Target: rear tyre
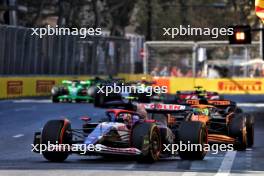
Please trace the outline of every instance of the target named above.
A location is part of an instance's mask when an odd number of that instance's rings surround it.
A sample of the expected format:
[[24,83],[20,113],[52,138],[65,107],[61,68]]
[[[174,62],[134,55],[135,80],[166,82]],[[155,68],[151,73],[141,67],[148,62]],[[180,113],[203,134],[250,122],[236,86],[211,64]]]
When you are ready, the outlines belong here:
[[103,107],[105,103],[105,98],[103,94],[96,94],[94,101],[94,106],[97,107]]
[[154,162],[158,160],[161,152],[161,138],[160,133],[158,128],[155,124],[151,123],[140,123],[135,125],[132,131],[131,139],[132,141],[132,147],[134,147],[140,150],[141,150],[142,154],[139,158],[139,161],[142,162]]
[[192,150],[178,151],[180,158],[186,160],[203,160],[207,152],[204,148],[206,146],[204,145],[208,143],[208,136],[206,127],[204,123],[196,121],[189,121],[185,122],[182,122],[179,128],[178,135],[178,140],[183,144],[198,144],[199,147],[194,150]]
[[95,97],[97,92],[96,93],[97,87],[96,86],[92,86],[88,88],[87,91],[88,96]]
[[229,135],[234,138],[236,139],[234,146],[235,149],[238,150],[246,150],[247,144],[247,136],[246,119],[245,114],[236,114],[232,119],[229,125]]
[[55,103],[59,103],[59,101],[58,96],[54,96],[53,94],[52,98],[52,102]]
[[[48,143],[51,144],[70,144],[72,139],[71,133],[69,131],[71,130],[71,126],[70,123],[63,120],[49,120],[45,125],[42,132],[41,139],[41,143],[44,144],[48,145]],[[43,154],[44,158],[52,162],[62,162],[68,158],[69,152],[65,151],[44,151]]]
[[236,108],[235,113],[240,114],[238,113],[243,113],[243,110],[240,108]]
[[75,102],[77,103],[81,103],[83,101],[80,99],[76,99]]
[[52,95],[52,97],[51,98],[53,103],[58,103],[59,102],[59,98],[58,98],[60,94],[60,90],[59,87],[53,87],[51,91]]
[[248,147],[252,147],[254,144],[254,116],[250,115],[251,114],[246,114],[246,123],[247,139],[247,145]]

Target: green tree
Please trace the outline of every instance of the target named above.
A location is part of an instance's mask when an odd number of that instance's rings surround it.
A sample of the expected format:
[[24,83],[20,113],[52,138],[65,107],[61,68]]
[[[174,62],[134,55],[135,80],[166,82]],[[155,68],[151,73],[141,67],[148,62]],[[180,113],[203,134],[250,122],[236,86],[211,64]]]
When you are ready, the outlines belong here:
[[[165,40],[171,38],[164,37],[162,27],[177,27],[180,25],[196,27],[207,27],[211,28],[218,27],[227,27],[231,25],[238,24],[249,24],[253,27],[258,27],[259,21],[256,17],[254,10],[254,0],[217,0],[219,1],[212,0],[151,0],[152,6],[152,22],[151,26],[152,30],[153,40]],[[147,32],[149,16],[148,16],[146,8],[147,6],[146,1],[141,0],[136,4],[137,12],[137,26],[136,31],[144,35],[148,35]],[[179,37],[176,39],[183,40],[192,40],[195,38],[184,36],[183,37]],[[203,37],[194,37],[198,40],[208,39],[209,38]]]

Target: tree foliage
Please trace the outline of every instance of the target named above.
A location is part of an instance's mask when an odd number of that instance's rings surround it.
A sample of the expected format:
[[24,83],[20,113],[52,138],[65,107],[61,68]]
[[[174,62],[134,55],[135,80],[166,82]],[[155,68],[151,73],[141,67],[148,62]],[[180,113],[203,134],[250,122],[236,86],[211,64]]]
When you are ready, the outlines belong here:
[[[121,36],[125,34],[125,27],[129,25],[131,16],[133,12],[136,0],[74,0],[43,0],[39,1],[25,0],[17,0],[17,7],[22,6],[27,8],[27,12],[22,12],[17,9],[18,17],[18,24],[24,26],[32,27],[37,26],[46,26],[45,21],[51,17],[57,18],[57,22],[58,26],[79,27],[101,27],[106,29],[110,31],[112,35]],[[8,6],[3,3],[0,3],[1,11],[8,11]]]
[[[231,25],[240,24],[249,24],[253,27],[258,27],[259,21],[255,14],[254,9],[254,1],[252,0],[188,0],[152,0],[152,16],[153,20],[152,27],[152,31],[153,39],[156,40],[169,39],[163,36],[162,37],[163,32],[162,27],[179,27],[180,24],[185,26],[189,25],[193,27],[207,27],[211,28],[218,27],[227,27]],[[147,20],[149,19],[146,8],[146,1],[142,1],[137,4],[138,11],[137,18],[137,32],[146,35],[147,29]],[[185,37],[178,38],[180,39],[189,39]],[[196,39],[203,39],[201,36]],[[188,38],[192,40],[194,38]]]
[[[259,26],[259,21],[254,12],[254,0],[170,0],[40,0],[17,0],[17,5],[27,7],[27,11],[25,12],[18,11],[18,19],[19,25],[28,26],[28,27],[45,25],[45,20],[51,17],[56,17],[59,26],[78,27],[101,27],[110,31],[112,35],[121,36],[125,34],[126,27],[131,26],[137,30],[134,31],[147,36],[150,32],[153,39],[165,39],[162,36],[162,27],[176,27],[180,25],[190,25],[194,27],[224,27],[235,24],[250,24],[254,27]],[[0,2],[0,11],[6,10],[9,8]]]

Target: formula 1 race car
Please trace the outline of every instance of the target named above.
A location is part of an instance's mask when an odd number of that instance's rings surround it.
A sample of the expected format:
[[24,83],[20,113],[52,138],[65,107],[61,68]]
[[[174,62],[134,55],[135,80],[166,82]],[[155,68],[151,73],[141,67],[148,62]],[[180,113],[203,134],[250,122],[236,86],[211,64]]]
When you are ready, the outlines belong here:
[[[102,84],[103,92],[97,91],[95,100],[94,105],[97,107],[102,107],[107,106],[107,104],[112,102],[119,101],[126,103],[130,101],[138,102],[143,103],[149,103],[155,101],[161,101],[163,97],[161,96],[163,95],[154,91],[152,85],[153,87],[154,82],[142,81],[138,81],[140,82],[122,82],[122,84],[113,82],[110,84]],[[108,94],[104,93],[109,89],[116,90],[116,87],[120,87],[118,89],[121,91],[117,92],[112,92]]]
[[244,150],[248,147],[252,147],[254,143],[254,118],[251,114],[241,112],[240,108],[238,108],[234,102],[227,100],[210,100],[206,101],[202,100],[202,104],[200,100],[189,100],[185,103],[191,104],[191,107],[199,113],[208,116],[208,120],[206,122],[208,130],[209,135],[208,136],[209,142],[214,143],[229,143],[234,144],[235,149],[240,150]]
[[186,103],[184,102],[191,99],[200,99],[215,100],[219,100],[223,98],[223,97],[216,92],[213,92],[207,91],[200,86],[196,86],[194,91],[177,91],[175,96],[174,98],[174,102],[180,104]]
[[96,82],[93,80],[82,81],[78,80],[68,81],[70,80],[63,80],[62,83],[64,85],[60,86],[54,86],[51,91],[52,97],[52,102],[57,103],[61,101],[71,102],[74,101],[76,102],[87,101],[91,102],[94,98],[94,93],[96,88],[95,86]]
[[[78,129],[71,129],[71,123],[67,120],[52,120],[47,122],[41,132],[36,132],[34,138],[34,151],[40,153],[40,145],[59,144],[66,144],[71,146],[65,150],[58,146],[57,150],[50,151],[43,151],[42,154],[47,160],[55,162],[63,162],[71,153],[90,155],[125,155],[134,156],[141,161],[151,162],[156,161],[160,158],[170,156],[175,154],[163,149],[164,145],[177,143],[180,141],[187,144],[199,144],[202,146],[201,150],[194,151],[186,150],[177,152],[182,159],[192,160],[195,159],[202,160],[206,154],[203,145],[207,143],[207,130],[204,124],[198,121],[186,121],[177,126],[171,126],[161,120],[153,118],[159,112],[155,111],[151,112],[151,116],[147,118],[136,112],[136,106],[131,105],[131,108],[119,109],[110,109],[106,111],[106,117],[97,123],[90,123],[88,117],[82,118],[84,121],[82,128]],[[164,114],[171,112],[175,112],[184,110],[185,106],[175,105],[166,105],[164,104],[159,106],[158,111]],[[73,151],[73,145],[82,145],[82,149],[83,149],[91,145],[95,145],[96,150],[85,150],[85,154],[80,151],[76,150]],[[152,107],[152,105],[143,105],[145,106]]]
[[[216,143],[220,144],[222,143],[229,144],[233,144],[234,149],[240,150],[244,150],[248,147],[252,147],[254,143],[254,118],[251,114],[241,112],[236,110],[237,106],[230,101],[226,100],[209,100],[208,99],[209,103],[205,104],[194,103],[194,101],[199,102],[199,100],[192,100],[192,104],[189,110],[187,107],[185,111],[179,111],[167,114],[167,121],[172,125],[177,125],[186,120],[197,121],[203,122],[206,126],[208,130],[208,142],[212,144]],[[205,103],[204,101],[201,102]]]
[[[114,89],[116,87],[121,87],[125,85],[125,80],[123,79],[115,79],[111,78],[113,79],[107,79],[109,80],[102,81],[98,84],[97,85],[94,97],[95,97],[94,106],[97,107],[104,107],[106,102],[118,100],[122,100],[122,94],[118,92],[115,92]],[[111,89],[109,93],[108,92],[109,90],[107,89]]]

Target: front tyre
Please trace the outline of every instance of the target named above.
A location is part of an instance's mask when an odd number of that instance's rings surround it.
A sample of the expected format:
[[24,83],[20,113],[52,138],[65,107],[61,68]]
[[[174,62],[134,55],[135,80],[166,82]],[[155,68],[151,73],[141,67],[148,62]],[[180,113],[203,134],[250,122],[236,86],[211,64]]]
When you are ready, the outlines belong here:
[[140,150],[141,150],[142,154],[139,159],[141,159],[138,161],[149,162],[154,162],[158,160],[161,152],[161,140],[160,133],[158,128],[155,124],[151,123],[137,123],[132,130],[131,140],[132,146]]
[[81,103],[83,101],[80,99],[75,99],[76,104],[77,103]]
[[94,106],[97,107],[104,107],[105,103],[105,98],[104,94],[96,93],[94,101]]
[[197,121],[185,121],[187,122],[182,122],[179,128],[178,135],[177,134],[179,142],[180,143],[187,145],[189,144],[195,146],[195,148],[188,149],[184,151],[179,150],[178,152],[181,159],[188,160],[203,160],[207,152],[205,149],[205,144],[208,144],[208,136],[206,127],[204,123]]
[[58,87],[53,87],[51,91],[52,96],[51,97],[53,103],[58,103],[59,102],[59,98],[58,98],[61,93],[60,88]]
[[52,102],[55,103],[59,103],[59,101],[58,96],[52,96]]
[[[41,144],[47,144],[45,145],[52,144],[70,144],[72,139],[71,131],[71,127],[70,123],[66,120],[49,120],[45,125],[42,131],[41,138]],[[62,162],[68,158],[69,152],[65,151],[44,151],[43,153],[43,157],[48,160],[52,162]]]

